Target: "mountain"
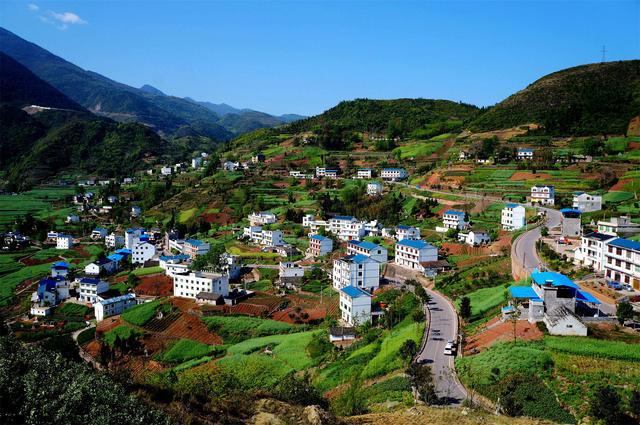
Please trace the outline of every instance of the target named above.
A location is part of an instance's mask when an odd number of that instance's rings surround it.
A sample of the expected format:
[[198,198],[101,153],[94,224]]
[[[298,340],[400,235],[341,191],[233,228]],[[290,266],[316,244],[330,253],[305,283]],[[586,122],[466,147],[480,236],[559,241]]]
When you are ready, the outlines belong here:
[[3,104],[9,104],[21,108],[28,105],[36,105],[46,107],[83,111],[83,108],[46,82],[39,78],[26,68],[9,56],[0,51],[0,99]]
[[162,91],[150,85],[149,85],[146,84],[141,87],[140,88],[141,91],[151,94],[156,95],[165,95]]
[[242,110],[229,105],[224,103],[217,104],[215,103],[204,101],[198,101],[188,97],[185,98],[185,99],[202,106],[208,109],[213,112],[218,116],[221,117],[227,114],[236,114],[241,112]]
[[479,112],[476,106],[446,100],[418,99],[375,100],[367,99],[357,99],[355,100],[341,102],[336,106],[318,115],[297,121],[288,125],[285,130],[294,133],[313,130],[328,125],[352,131],[366,131],[381,132],[386,131],[391,121],[396,122],[406,132],[415,131],[427,125],[453,120],[465,122],[474,117]]
[[280,119],[280,120],[286,123],[289,123],[307,118],[307,116],[305,116],[297,114],[284,114],[276,117]]
[[493,130],[512,127],[535,122],[544,126],[544,132],[554,135],[624,134],[632,117],[640,115],[640,60],[631,60],[583,65],[556,72],[543,77],[489,109],[470,124],[470,128],[475,131]]

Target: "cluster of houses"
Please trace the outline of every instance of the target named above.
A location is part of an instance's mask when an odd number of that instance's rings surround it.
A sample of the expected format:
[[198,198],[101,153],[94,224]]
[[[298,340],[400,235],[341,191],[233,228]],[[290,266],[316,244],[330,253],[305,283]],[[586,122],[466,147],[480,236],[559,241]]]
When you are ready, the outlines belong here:
[[[314,174],[308,174],[298,170],[293,170],[289,171],[289,176],[300,179],[311,179],[315,178],[320,179],[337,179],[341,177],[341,170],[337,168],[316,167]],[[379,176],[383,181],[394,182],[401,181],[407,179],[409,175],[405,168],[382,168],[380,171]],[[378,176],[375,170],[371,168],[359,168],[353,176],[354,179],[372,179]],[[375,183],[379,185],[381,189],[381,183]]]
[[30,240],[28,236],[23,235],[18,231],[11,231],[6,233],[0,232],[0,248],[3,250],[18,250],[28,248],[30,245]]

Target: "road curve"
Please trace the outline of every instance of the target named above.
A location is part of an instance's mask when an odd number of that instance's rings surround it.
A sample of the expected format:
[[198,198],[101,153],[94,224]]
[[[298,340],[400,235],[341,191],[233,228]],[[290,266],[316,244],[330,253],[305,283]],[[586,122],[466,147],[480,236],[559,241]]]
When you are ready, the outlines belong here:
[[460,384],[455,373],[454,356],[444,355],[444,347],[448,341],[457,341],[458,318],[455,310],[445,297],[438,293],[427,289],[427,293],[431,296],[431,300],[427,306],[430,314],[430,320],[426,334],[426,341],[416,358],[417,362],[430,365],[433,372],[437,395],[442,399],[444,404],[452,406],[460,406],[467,397],[466,389]]
[[[511,252],[511,256],[530,273],[534,268],[543,269],[544,265],[537,254],[536,247],[536,243],[541,237],[541,227],[536,227],[517,237],[512,245]],[[558,226],[561,222],[561,213],[557,210],[546,208],[540,208],[540,210],[546,212],[546,218],[545,227],[552,228]]]

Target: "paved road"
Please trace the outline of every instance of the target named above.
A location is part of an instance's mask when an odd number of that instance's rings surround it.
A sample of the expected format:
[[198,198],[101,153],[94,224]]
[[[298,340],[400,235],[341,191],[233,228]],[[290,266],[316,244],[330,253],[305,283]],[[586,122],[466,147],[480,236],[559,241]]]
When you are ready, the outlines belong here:
[[447,342],[457,340],[457,314],[449,302],[442,295],[427,289],[427,293],[432,297],[428,306],[431,321],[428,325],[428,329],[426,342],[417,357],[418,362],[430,365],[433,371],[437,394],[449,405],[458,406],[467,398],[466,390],[459,382],[455,373],[454,362],[454,356],[444,355],[444,348]]
[[[518,262],[523,265],[528,271],[532,271],[534,268],[543,269],[544,265],[538,256],[536,249],[536,242],[540,239],[541,235],[540,227],[536,227],[520,235],[512,245],[511,256],[517,258]],[[557,210],[545,208],[540,208],[541,211],[545,211],[547,215],[546,227],[551,228],[559,225],[561,221],[561,213]]]

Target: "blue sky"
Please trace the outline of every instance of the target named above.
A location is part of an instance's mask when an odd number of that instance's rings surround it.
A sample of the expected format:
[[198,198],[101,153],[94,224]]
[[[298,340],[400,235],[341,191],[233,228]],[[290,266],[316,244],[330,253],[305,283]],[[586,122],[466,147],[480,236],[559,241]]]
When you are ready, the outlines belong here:
[[489,106],[546,74],[567,67],[600,61],[602,44],[606,46],[608,60],[640,59],[640,1],[447,1],[209,1],[26,1],[0,2],[0,25],[76,64],[132,86],[150,84],[170,94],[278,113],[316,114],[346,99],[415,97],[448,99]]

